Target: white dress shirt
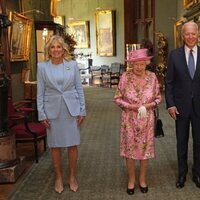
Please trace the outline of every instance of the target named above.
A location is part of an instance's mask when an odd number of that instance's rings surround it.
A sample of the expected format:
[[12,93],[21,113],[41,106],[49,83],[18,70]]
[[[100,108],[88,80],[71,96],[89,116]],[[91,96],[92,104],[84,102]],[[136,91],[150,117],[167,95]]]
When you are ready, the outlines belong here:
[[[193,56],[194,58],[195,66],[195,70],[196,70],[197,56],[197,46],[194,46],[192,49]],[[188,61],[190,50],[192,50],[185,45],[184,50],[185,48],[185,52],[187,64],[188,64]]]

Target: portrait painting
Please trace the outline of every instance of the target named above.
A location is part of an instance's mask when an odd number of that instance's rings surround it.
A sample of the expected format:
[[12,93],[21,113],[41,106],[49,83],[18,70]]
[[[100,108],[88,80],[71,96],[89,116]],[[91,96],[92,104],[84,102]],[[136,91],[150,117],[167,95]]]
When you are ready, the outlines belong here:
[[30,45],[31,33],[33,21],[30,19],[20,14],[14,12],[10,12],[9,17],[12,23],[11,27],[9,29],[9,33],[10,45],[11,49],[10,54],[11,61],[24,61],[29,59],[29,51]]
[[63,26],[65,26],[65,16],[57,16],[53,18],[55,23],[59,24]]
[[90,39],[89,35],[90,37],[89,30],[89,21],[72,21],[68,23],[69,29],[69,34],[73,35],[74,39],[75,40],[77,44],[76,44],[75,48],[89,48],[90,46]]
[[97,55],[102,56],[114,56],[116,52],[115,51],[115,12],[112,10],[100,10],[102,11],[97,11],[95,14],[96,35],[96,39]]

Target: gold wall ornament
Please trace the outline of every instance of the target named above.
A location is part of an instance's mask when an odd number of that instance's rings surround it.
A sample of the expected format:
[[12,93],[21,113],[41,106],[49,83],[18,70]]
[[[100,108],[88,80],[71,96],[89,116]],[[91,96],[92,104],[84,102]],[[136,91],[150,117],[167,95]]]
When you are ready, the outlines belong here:
[[157,56],[156,72],[155,70],[156,75],[157,75],[161,90],[164,90],[164,82],[165,74],[167,67],[167,63],[168,47],[168,43],[166,38],[162,32],[157,32],[156,34],[158,38],[157,41],[158,57]]
[[162,32],[158,32],[160,33],[157,33],[158,37],[157,45],[158,53],[158,60],[159,58],[158,62],[161,63],[166,64],[167,60],[167,58],[168,44],[167,40]]
[[185,9],[188,9],[196,5],[194,4],[197,4],[199,2],[196,0],[183,0],[183,5]]

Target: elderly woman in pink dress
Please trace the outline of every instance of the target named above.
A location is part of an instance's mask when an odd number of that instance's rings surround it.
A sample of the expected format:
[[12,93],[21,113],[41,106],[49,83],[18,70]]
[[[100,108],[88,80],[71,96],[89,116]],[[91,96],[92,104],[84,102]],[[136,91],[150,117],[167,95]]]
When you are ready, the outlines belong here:
[[146,178],[147,174],[148,160],[155,157],[154,140],[154,109],[161,101],[161,96],[158,81],[154,73],[146,70],[146,67],[150,61],[152,57],[147,55],[147,49],[138,49],[140,50],[130,51],[127,61],[129,64],[130,70],[123,73],[121,78],[114,98],[114,102],[122,109],[120,137],[120,156],[126,158],[126,163],[128,175],[128,179],[127,192],[130,196],[134,194],[135,184],[135,160],[139,160],[140,164],[139,175],[139,188],[142,193],[148,193],[148,187]]

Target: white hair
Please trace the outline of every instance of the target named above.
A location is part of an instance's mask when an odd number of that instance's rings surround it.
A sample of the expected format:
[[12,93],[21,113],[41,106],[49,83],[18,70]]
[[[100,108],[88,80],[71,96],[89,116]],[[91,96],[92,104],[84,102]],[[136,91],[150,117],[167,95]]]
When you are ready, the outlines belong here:
[[190,26],[192,26],[196,28],[198,34],[199,30],[199,28],[197,24],[198,23],[196,23],[192,21],[191,21],[189,22],[184,23],[182,27],[181,33],[183,36],[185,29],[185,27]]
[[[149,65],[151,62],[151,60],[140,60],[143,61],[147,64],[145,65]],[[135,63],[139,61],[137,61],[132,61],[132,63]]]

